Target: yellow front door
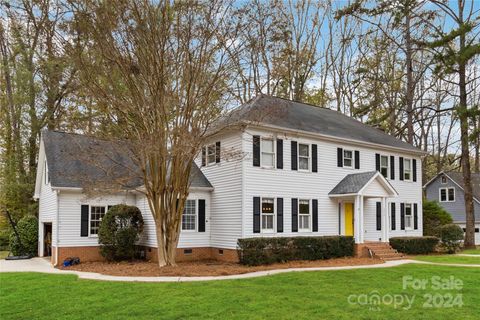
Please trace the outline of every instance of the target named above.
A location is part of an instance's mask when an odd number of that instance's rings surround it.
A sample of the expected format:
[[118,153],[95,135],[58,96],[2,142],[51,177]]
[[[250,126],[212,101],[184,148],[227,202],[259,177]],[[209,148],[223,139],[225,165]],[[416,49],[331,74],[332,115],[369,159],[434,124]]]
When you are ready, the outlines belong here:
[[353,203],[346,203],[344,204],[345,220],[345,235],[348,236],[353,236],[354,231],[353,216]]

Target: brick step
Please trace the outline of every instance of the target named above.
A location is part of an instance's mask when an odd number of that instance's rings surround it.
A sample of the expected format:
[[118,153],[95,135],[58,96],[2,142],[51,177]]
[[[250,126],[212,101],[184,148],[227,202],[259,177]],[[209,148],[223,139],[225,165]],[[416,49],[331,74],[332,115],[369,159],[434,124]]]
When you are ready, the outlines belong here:
[[391,247],[388,243],[383,243],[380,242],[376,243],[367,243],[366,245],[367,249],[371,252],[373,256],[385,261],[396,260],[402,259],[403,255],[396,250]]

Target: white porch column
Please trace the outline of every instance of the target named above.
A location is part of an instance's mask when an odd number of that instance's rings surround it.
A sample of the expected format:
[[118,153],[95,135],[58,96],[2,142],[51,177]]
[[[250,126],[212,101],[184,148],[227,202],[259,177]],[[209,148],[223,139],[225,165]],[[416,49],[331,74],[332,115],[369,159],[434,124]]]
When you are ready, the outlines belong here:
[[361,229],[361,196],[357,195],[356,197],[355,195],[354,212],[354,233],[355,243],[363,243],[360,231]]
[[364,243],[364,237],[365,231],[364,222],[365,224],[364,215],[364,199],[363,195],[361,195],[359,201],[359,210],[360,208],[359,215],[360,215],[359,222],[359,227],[360,233],[359,235],[360,243]]
[[381,203],[382,217],[382,242],[388,242],[389,240],[389,235],[388,228],[389,224],[388,219],[388,210],[387,206],[386,197],[382,197]]

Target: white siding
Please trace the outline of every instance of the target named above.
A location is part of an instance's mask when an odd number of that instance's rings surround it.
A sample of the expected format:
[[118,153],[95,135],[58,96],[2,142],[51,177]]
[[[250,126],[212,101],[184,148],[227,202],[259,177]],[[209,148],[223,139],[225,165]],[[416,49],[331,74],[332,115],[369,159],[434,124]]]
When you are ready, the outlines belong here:
[[213,143],[219,140],[221,143],[221,162],[204,167],[201,167],[201,159],[197,159],[197,164],[215,189],[211,195],[211,246],[222,248],[236,248],[237,239],[242,237],[242,142],[243,144],[241,132],[231,132],[228,134],[222,135],[208,142]]
[[59,247],[82,246],[94,246],[98,245],[98,237],[94,236],[84,237],[80,237],[81,223],[81,205],[85,204],[90,205],[104,206],[122,204],[135,205],[135,195],[131,194],[123,193],[116,195],[107,195],[95,198],[87,198],[84,194],[64,191],[59,192]]
[[[406,155],[388,151],[379,152],[379,150],[343,143],[339,143],[307,137],[292,136],[283,134],[277,134],[258,129],[249,129],[242,135],[245,141],[244,176],[245,181],[244,208],[245,215],[244,219],[245,237],[282,235],[286,236],[307,235],[338,235],[339,229],[338,200],[329,198],[328,193],[348,174],[375,170],[375,153],[381,153],[395,156],[395,180],[390,182],[400,195],[394,200],[397,204],[397,231],[391,232],[391,235],[421,235],[422,225],[421,199],[422,195],[421,176],[421,161],[417,156],[417,182],[407,182],[399,180],[399,156],[407,157]],[[284,197],[284,232],[280,234],[253,234],[253,200],[254,196],[269,197]],[[252,166],[252,135],[269,136],[276,136],[284,140],[283,145],[283,169],[268,169]],[[291,198],[308,199],[319,199],[319,231],[314,233],[310,232],[291,232]],[[303,172],[291,170],[291,140],[302,143],[317,144],[318,148],[318,172]],[[400,226],[400,202],[418,203],[418,213],[419,229],[410,231],[398,230]],[[381,231],[376,231],[376,222],[375,199],[365,200],[364,212],[365,216],[365,240],[378,240]],[[360,151],[360,169],[342,168],[337,168],[337,147]]]
[[56,191],[52,190],[51,185],[45,183],[45,175],[43,174],[39,177],[41,177],[40,191],[39,202],[39,255],[43,255],[43,239],[45,238],[44,231],[43,223],[52,223],[52,236],[51,234],[52,245],[55,246],[57,242],[58,238],[57,229],[57,198],[58,196]]
[[[210,213],[211,204],[210,199],[210,191],[202,192],[198,191],[196,192],[190,192],[188,199],[192,199],[196,200],[201,199],[205,199],[206,203],[206,211],[205,213],[206,217],[205,232],[191,231],[181,231],[178,246],[178,248],[210,247],[210,232],[211,228]],[[151,247],[157,247],[155,224],[145,195],[138,195],[136,205],[142,212],[144,220],[144,230],[140,238],[139,244]],[[198,201],[196,202],[197,218],[197,230],[198,228]]]

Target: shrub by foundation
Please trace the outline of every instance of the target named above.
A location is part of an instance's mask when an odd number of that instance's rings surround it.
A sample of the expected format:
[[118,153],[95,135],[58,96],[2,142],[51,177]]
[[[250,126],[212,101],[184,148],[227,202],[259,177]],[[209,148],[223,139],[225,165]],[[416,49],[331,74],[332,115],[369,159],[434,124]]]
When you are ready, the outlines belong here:
[[238,240],[239,257],[240,263],[247,265],[256,265],[269,264],[297,260],[317,260],[353,256],[354,252],[354,242],[353,237],[341,236],[320,236],[318,237],[288,237],[266,238],[247,238]]
[[396,237],[390,238],[390,245],[395,249],[400,252],[408,254],[425,254],[434,252],[436,247],[439,242],[439,238],[432,236],[425,236],[423,237]]

